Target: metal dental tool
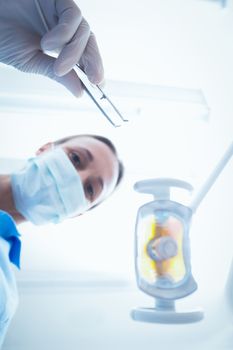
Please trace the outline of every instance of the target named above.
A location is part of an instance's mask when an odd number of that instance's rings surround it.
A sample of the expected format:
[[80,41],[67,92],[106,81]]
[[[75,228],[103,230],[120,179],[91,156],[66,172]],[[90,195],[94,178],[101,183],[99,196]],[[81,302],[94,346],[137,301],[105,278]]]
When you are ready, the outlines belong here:
[[[114,120],[119,120],[119,117],[123,122],[127,122],[128,120],[124,118],[116,107],[109,98],[99,86],[91,83],[88,78],[84,71],[83,71],[77,63],[73,68],[77,74],[82,83],[84,89],[88,95],[96,105],[109,122],[115,127],[121,126],[121,124],[115,122]],[[42,21],[46,30],[48,31],[50,30],[45,18],[44,14],[38,0],[35,0],[35,4]],[[46,54],[57,57],[59,52],[53,53],[55,52],[47,52],[46,50]]]

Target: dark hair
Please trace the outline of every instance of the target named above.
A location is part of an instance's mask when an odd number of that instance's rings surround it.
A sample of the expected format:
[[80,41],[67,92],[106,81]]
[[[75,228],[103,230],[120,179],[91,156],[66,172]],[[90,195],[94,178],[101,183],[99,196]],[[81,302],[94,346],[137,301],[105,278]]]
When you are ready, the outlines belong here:
[[119,170],[118,172],[118,176],[115,188],[119,185],[123,177],[124,173],[124,167],[121,161],[119,160],[116,149],[113,143],[107,138],[103,136],[92,134],[82,134],[80,135],[74,135],[66,137],[65,137],[54,142],[54,145],[57,146],[62,144],[73,139],[81,137],[90,137],[98,140],[108,146],[116,157],[118,161],[118,166]]

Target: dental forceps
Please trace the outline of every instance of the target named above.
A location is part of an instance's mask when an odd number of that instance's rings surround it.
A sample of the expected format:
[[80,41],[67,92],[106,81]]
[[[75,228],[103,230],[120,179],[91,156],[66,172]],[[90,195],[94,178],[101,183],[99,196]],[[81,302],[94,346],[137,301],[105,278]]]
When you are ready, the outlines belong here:
[[[108,121],[115,127],[118,127],[122,125],[114,123],[114,119],[121,119],[121,121],[126,122],[129,120],[125,119],[116,107],[102,89],[99,85],[92,84],[85,73],[77,63],[73,68],[77,74],[82,83],[83,87],[87,94],[99,109]],[[39,2],[38,0],[35,0],[35,4],[38,12],[44,25],[46,32],[50,30]],[[52,54],[54,57],[54,52],[51,52],[51,56]],[[50,51],[45,53],[50,54]],[[55,56],[59,56],[57,54]]]

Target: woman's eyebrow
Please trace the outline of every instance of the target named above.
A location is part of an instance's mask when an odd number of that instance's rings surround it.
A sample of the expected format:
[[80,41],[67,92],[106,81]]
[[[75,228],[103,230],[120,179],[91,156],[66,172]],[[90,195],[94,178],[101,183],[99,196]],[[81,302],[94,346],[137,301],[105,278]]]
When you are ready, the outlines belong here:
[[92,154],[88,149],[80,147],[81,152],[82,151],[89,162],[92,162],[94,158]]
[[97,177],[97,180],[101,189],[102,190],[104,186],[103,179],[101,177]]

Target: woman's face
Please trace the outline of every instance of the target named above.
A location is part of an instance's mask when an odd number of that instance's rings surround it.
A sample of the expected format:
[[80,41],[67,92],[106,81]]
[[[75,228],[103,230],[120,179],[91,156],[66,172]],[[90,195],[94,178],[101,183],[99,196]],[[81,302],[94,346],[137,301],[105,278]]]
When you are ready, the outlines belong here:
[[67,155],[81,177],[85,194],[87,199],[93,205],[99,203],[109,195],[114,190],[118,178],[119,168],[118,160],[109,146],[94,138],[89,136],[79,136],[75,138],[65,142],[60,145]]

